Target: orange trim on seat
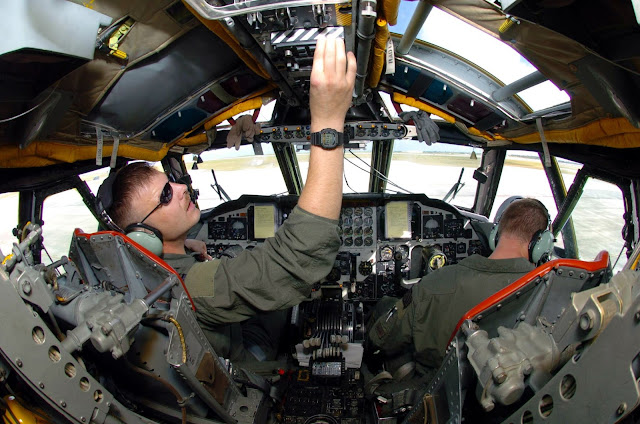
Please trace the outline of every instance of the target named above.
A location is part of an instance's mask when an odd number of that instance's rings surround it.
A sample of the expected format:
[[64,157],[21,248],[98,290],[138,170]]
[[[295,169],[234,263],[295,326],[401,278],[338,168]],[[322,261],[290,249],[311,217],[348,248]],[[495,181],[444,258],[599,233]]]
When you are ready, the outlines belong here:
[[506,287],[487,298],[481,302],[464,314],[457,324],[449,340],[449,345],[459,330],[463,322],[468,319],[472,319],[492,306],[502,301],[524,287],[537,278],[546,274],[552,270],[563,266],[582,269],[589,272],[594,272],[607,267],[609,263],[609,253],[604,250],[598,253],[594,261],[585,261],[573,259],[565,259],[561,258],[550,261],[536,268]]
[[192,310],[196,310],[194,303],[187,289],[183,280],[179,274],[163,260],[159,257],[134,241],[125,235],[121,233],[113,231],[103,231],[92,233],[85,233],[77,228],[74,231],[74,237],[85,237],[88,241],[92,236],[106,235],[110,235],[114,237],[121,237],[125,242],[130,243],[147,255],[147,257],[153,261],[162,268],[172,274],[177,276],[184,290],[188,297],[191,304]]

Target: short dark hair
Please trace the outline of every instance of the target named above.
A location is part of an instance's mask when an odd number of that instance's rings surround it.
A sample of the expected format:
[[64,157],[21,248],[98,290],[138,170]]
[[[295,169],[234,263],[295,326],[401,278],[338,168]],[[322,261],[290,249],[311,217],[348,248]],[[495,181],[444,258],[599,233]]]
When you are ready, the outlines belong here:
[[112,220],[121,228],[125,228],[131,224],[138,222],[142,217],[135,216],[133,205],[135,201],[139,198],[140,190],[146,182],[150,180],[157,171],[149,164],[145,162],[134,162],[124,167],[118,171],[113,182],[112,189],[112,194],[113,202],[107,211]]
[[499,230],[501,234],[507,233],[520,239],[525,242],[529,242],[537,231],[544,231],[549,225],[549,215],[547,209],[539,200],[530,198],[524,198],[511,203],[504,212],[499,223]]

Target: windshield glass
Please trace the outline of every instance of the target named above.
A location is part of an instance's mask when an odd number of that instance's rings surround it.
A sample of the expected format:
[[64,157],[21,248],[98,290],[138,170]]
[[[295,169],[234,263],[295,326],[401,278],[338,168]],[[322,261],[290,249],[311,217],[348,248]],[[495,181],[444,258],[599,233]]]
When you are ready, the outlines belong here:
[[480,166],[481,160],[481,150],[466,146],[461,146],[442,143],[434,143],[430,146],[423,143],[416,143],[409,140],[395,140],[389,175],[389,180],[398,186],[387,183],[386,191],[390,193],[399,192],[423,193],[432,198],[445,200],[457,206],[468,208],[473,206],[477,183],[473,178],[474,170]]
[[[516,51],[506,44],[486,33],[434,7],[418,35],[418,39],[439,46],[463,57],[500,79],[505,85],[513,82],[536,71],[536,68]],[[519,93],[520,97],[535,111],[567,102],[569,98],[567,94],[557,89],[549,80]],[[389,29],[403,35],[418,3],[411,1],[403,1],[400,5],[397,24]]]
[[[185,156],[185,162],[193,183],[194,188],[199,190],[198,204],[201,210],[212,208],[227,200],[225,194],[232,200],[239,198],[242,194],[267,195],[274,195],[288,192],[271,144],[261,143],[264,155],[255,155],[252,145],[241,146],[239,150],[232,149],[221,149],[205,152],[201,155],[202,163],[197,163],[197,169],[193,169],[193,157]],[[214,188],[216,179],[219,191]],[[215,180],[213,175],[212,170],[215,174]]]

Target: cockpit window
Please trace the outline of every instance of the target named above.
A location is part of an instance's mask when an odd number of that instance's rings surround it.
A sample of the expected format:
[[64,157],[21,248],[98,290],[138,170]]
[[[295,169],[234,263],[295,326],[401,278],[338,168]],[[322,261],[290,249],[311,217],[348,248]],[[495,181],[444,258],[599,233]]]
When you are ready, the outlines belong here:
[[74,189],[72,189],[52,195],[46,198],[43,205],[43,220],[42,231],[46,252],[43,252],[42,259],[45,264],[51,261],[47,255],[51,256],[52,262],[60,258],[69,254],[69,248],[74,229],[79,228],[87,233],[98,231],[98,222],[83,202],[81,195]]
[[389,179],[393,184],[387,183],[386,192],[391,193],[399,192],[424,193],[431,198],[444,200],[457,206],[468,208],[473,206],[477,183],[473,178],[473,172],[480,166],[482,151],[468,146],[462,146],[443,143],[435,143],[429,146],[423,143],[416,143],[409,140],[395,140],[389,175]]
[[[509,151],[506,156],[503,170],[490,218],[494,220],[497,211],[502,203],[511,196],[531,197],[539,200],[544,204],[553,220],[557,214],[557,209],[549,183],[538,154],[524,151]],[[580,165],[575,163],[558,159],[559,164],[566,186],[570,185]]]
[[573,212],[574,222],[580,259],[592,261],[601,250],[608,250],[614,273],[620,271],[627,261],[625,253],[622,249],[624,244],[622,237],[624,206],[621,190],[613,184],[600,180],[589,178],[586,183],[582,195]]
[[[537,69],[516,51],[506,44],[486,33],[434,7],[431,11],[424,25],[418,35],[419,39],[446,49],[463,57],[476,64],[502,81],[505,85],[513,82],[534,72]],[[569,98],[566,93],[557,89],[550,81],[546,81],[518,94],[534,111],[568,102]],[[390,28],[391,32],[404,33],[418,3],[411,1],[402,1],[400,5],[397,25]]]
[[16,227],[18,220],[18,213],[19,195],[17,192],[1,193],[0,196],[0,208],[2,219],[0,219],[0,249],[5,256],[11,253],[12,246],[17,240],[12,234],[12,230]]
[[[261,143],[264,155],[256,155],[252,145],[242,145],[238,151],[233,148],[205,152],[200,156],[203,162],[197,164],[197,169],[193,169],[193,162],[189,162],[189,156],[185,156],[185,162],[193,183],[194,188],[199,190],[198,204],[201,210],[212,208],[228,200],[234,200],[244,194],[267,195],[274,195],[288,192],[271,144]],[[216,182],[218,186],[215,190]]]

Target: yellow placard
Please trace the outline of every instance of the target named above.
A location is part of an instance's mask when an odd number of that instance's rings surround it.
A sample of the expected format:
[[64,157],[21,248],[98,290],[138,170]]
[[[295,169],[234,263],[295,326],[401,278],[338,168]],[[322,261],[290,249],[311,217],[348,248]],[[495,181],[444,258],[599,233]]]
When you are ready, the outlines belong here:
[[385,205],[386,211],[386,234],[387,238],[400,238],[407,239],[411,238],[411,232],[409,220],[409,206],[408,202],[390,202]]
[[254,236],[258,239],[263,239],[273,237],[275,233],[275,210],[273,205],[261,205],[263,206],[256,205],[254,209]]

